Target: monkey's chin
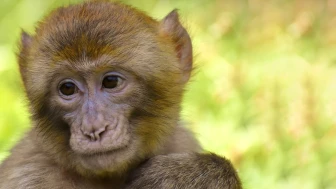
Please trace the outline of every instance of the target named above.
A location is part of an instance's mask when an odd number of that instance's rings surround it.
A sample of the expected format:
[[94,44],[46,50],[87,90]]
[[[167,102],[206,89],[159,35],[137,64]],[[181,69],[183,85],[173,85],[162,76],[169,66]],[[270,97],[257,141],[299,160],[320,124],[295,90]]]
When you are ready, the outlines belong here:
[[77,156],[80,164],[82,168],[91,174],[101,175],[102,174],[109,174],[120,173],[128,170],[130,165],[129,162],[133,162],[137,152],[136,151],[132,145],[128,145],[128,146],[108,151],[91,154],[87,155],[87,154],[83,155],[83,154]]

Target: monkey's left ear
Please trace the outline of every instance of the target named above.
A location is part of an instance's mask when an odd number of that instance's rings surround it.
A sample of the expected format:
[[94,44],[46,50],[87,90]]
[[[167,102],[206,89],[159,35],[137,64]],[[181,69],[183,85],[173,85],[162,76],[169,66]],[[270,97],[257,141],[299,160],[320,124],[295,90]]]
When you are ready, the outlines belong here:
[[192,46],[191,40],[189,35],[186,30],[181,24],[179,20],[179,16],[176,9],[171,12],[161,21],[160,26],[160,31],[161,35],[168,36],[170,37],[175,44],[175,48],[177,55],[178,58],[180,62],[183,75],[182,82],[186,82],[189,80],[192,68],[193,59]]
[[18,60],[20,72],[24,82],[25,80],[26,82],[25,77],[27,69],[27,61],[29,54],[28,56],[28,52],[30,48],[32,42],[32,38],[29,34],[22,30],[21,35],[20,51],[18,55]]

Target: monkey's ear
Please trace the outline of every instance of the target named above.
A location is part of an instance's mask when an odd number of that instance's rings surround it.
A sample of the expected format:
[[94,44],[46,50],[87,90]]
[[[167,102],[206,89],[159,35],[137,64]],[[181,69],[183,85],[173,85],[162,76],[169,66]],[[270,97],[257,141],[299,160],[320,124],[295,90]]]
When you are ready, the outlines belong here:
[[180,62],[182,71],[183,71],[183,79],[182,77],[183,82],[187,82],[189,80],[192,69],[193,57],[192,49],[192,45],[190,37],[186,30],[181,24],[179,20],[179,16],[177,11],[176,9],[171,12],[161,21],[160,26],[160,31],[161,35],[168,36],[171,38],[175,45],[175,49],[177,54],[177,56]]
[[25,81],[26,68],[27,66],[28,52],[30,48],[32,42],[32,38],[29,34],[22,30],[21,33],[20,50],[19,54],[18,55],[18,60],[20,72],[23,79]]

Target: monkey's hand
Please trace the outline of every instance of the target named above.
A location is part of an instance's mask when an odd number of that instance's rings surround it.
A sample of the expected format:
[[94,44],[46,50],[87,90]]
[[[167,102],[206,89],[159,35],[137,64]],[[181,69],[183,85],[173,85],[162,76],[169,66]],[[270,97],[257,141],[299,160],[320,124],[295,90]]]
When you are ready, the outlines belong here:
[[203,189],[207,188],[212,189],[242,189],[241,182],[235,170],[229,160],[225,159],[214,154],[185,153],[183,154],[174,154],[154,156],[131,173],[126,185],[126,189],[173,189],[171,188],[178,189]]

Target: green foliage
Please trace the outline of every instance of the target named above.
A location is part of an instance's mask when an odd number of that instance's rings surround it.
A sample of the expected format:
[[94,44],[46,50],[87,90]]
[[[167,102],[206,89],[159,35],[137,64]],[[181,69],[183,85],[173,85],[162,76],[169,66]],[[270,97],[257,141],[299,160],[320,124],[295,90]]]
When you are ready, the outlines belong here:
[[[223,155],[231,159],[238,169],[246,188],[286,188],[329,189],[336,188],[336,118],[336,105],[334,99],[336,95],[336,28],[335,5],[332,1],[294,0],[288,1],[271,0],[267,1],[257,0],[250,1],[238,0],[195,0],[191,1],[163,0],[125,0],[125,2],[146,11],[157,18],[161,18],[174,8],[179,8],[181,16],[193,38],[197,69],[185,97],[183,115],[206,149]],[[46,1],[32,0],[5,0],[0,8],[0,160],[9,154],[9,150],[29,127],[28,112],[15,59],[16,42],[19,38],[20,28],[33,33],[34,24],[44,15],[57,6],[78,2],[73,0]]]

